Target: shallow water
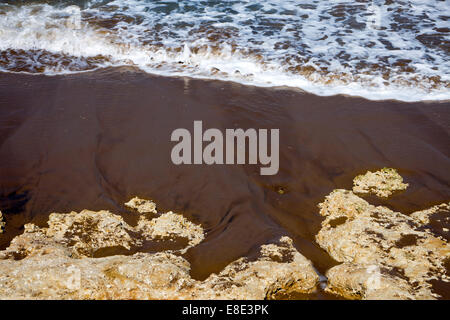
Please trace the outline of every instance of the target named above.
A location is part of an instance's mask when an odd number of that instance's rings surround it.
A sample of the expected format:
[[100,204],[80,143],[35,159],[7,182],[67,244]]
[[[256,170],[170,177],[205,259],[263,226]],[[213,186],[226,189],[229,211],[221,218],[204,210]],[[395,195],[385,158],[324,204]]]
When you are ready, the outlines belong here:
[[[0,209],[6,217],[6,233],[0,239],[1,248],[5,248],[12,237],[22,232],[24,223],[32,222],[45,226],[49,213],[106,209],[122,214],[128,222],[134,218],[122,204],[135,196],[154,200],[162,211],[173,210],[202,225],[207,232],[205,241],[188,251],[186,257],[191,263],[193,276],[201,280],[240,257],[255,254],[260,246],[283,235],[292,236],[299,251],[313,261],[315,267],[323,273],[335,262],[313,242],[321,221],[317,206],[334,188],[351,188],[353,179],[357,174],[387,166],[396,168],[410,185],[407,190],[379,203],[406,214],[450,199],[450,103],[405,103],[393,101],[377,102],[343,96],[321,97],[292,90],[244,86],[233,82],[211,81],[153,76],[123,68],[113,68],[89,73],[50,77],[42,75],[0,74]],[[174,166],[170,160],[171,132],[178,127],[192,130],[194,120],[202,120],[204,128],[280,128],[280,172],[274,176],[261,176],[257,165]]]
[[0,1],[0,69],[4,71],[55,74],[77,72],[118,65],[134,65],[147,72],[165,75],[181,75],[211,79],[222,79],[263,86],[292,86],[321,95],[345,94],[361,96],[371,99],[395,99],[407,101],[428,100],[448,100],[450,96],[449,28],[448,15],[450,6],[448,1],[407,0],[401,1],[382,0],[352,1],[348,0],[330,1],[309,0],[231,1],[185,1],[95,0],[73,1]]

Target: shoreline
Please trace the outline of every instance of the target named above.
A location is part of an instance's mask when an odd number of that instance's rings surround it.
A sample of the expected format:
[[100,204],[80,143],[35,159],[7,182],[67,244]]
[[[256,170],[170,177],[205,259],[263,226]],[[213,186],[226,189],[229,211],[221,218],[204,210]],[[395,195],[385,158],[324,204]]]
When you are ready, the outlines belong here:
[[298,86],[261,84],[249,82],[241,81],[231,78],[218,78],[196,75],[189,75],[153,72],[142,69],[138,66],[123,64],[125,65],[120,65],[105,67],[99,67],[94,69],[74,71],[70,71],[52,74],[50,73],[36,73],[24,71],[17,72],[15,71],[6,71],[0,70],[0,75],[6,75],[10,74],[15,75],[20,75],[42,77],[67,77],[85,74],[93,74],[105,72],[111,72],[111,70],[115,70],[118,72],[124,72],[141,73],[150,77],[169,78],[185,81],[192,81],[219,82],[235,84],[247,87],[252,87],[273,90],[290,90],[297,93],[313,95],[319,97],[333,97],[340,96],[348,98],[357,98],[375,102],[417,103],[449,103],[450,99],[413,100],[409,101],[392,98],[381,99],[379,98],[370,98],[361,94],[333,93],[325,95],[321,95],[316,92],[306,90],[299,87]]
[[[164,210],[173,210],[204,227],[207,235],[205,241],[187,252],[186,257],[192,268],[191,275],[194,279],[203,280],[238,258],[250,255],[262,245],[287,234],[292,237],[295,246],[322,274],[336,263],[313,242],[322,222],[317,205],[333,189],[350,187],[354,177],[367,171],[385,167],[396,167],[411,187],[389,199],[374,199],[375,203],[408,214],[450,200],[450,109],[447,102],[428,102],[372,101],[362,98],[342,96],[322,97],[290,89],[247,86],[232,82],[183,78],[170,78],[113,68],[98,71],[50,77],[35,75],[0,74],[0,209],[6,222],[5,232],[0,237],[0,248],[4,249],[12,238],[23,232],[23,224],[30,223],[45,227],[50,212],[63,212],[106,209],[122,215],[126,222],[133,221],[122,204],[134,195],[154,200]],[[209,128],[280,128],[280,172],[274,177],[259,177],[257,166],[173,166],[170,161],[170,132],[177,128],[191,128],[194,120],[201,120]]]

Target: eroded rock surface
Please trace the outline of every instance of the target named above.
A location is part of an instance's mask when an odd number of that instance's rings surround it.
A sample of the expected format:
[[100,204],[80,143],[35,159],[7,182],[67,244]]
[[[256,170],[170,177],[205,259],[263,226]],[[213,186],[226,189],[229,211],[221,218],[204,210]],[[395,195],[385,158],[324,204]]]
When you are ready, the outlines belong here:
[[327,291],[343,297],[347,299],[387,300],[395,300],[416,299],[420,298],[427,299],[429,298],[428,294],[423,295],[411,293],[411,286],[408,281],[400,277],[391,276],[390,269],[381,269],[379,265],[373,265],[346,263],[343,263],[330,269],[327,273],[328,282]]
[[255,261],[249,261],[248,258],[242,258],[235,261],[218,274],[212,274],[208,279],[199,285],[194,297],[202,299],[273,299],[282,294],[287,295],[295,293],[310,293],[314,291],[319,280],[319,278],[310,261],[303,256],[293,247],[292,240],[288,237],[283,237],[276,243],[261,246],[260,257]]
[[70,256],[75,258],[86,257],[95,257],[108,255],[108,251],[112,252],[131,253],[138,250],[148,242],[178,242],[184,245],[177,250],[183,252],[202,241],[204,237],[203,229],[189,221],[181,215],[171,212],[160,214],[155,218],[149,219],[144,215],[140,216],[138,224],[135,228],[127,224],[122,217],[107,211],[92,212],[86,209],[78,213],[74,212],[63,214],[54,213],[49,216],[48,228],[40,228],[31,224],[25,225],[25,232],[12,240],[9,248],[0,254],[8,256],[16,256],[21,255],[26,256],[38,254],[50,248],[60,247],[70,251]]
[[137,198],[139,197],[134,197],[124,205],[127,206],[127,207],[137,211],[137,212],[145,214],[157,214],[156,205],[153,201]]
[[[275,298],[277,294],[308,293],[314,291],[319,279],[311,263],[294,248],[290,238],[284,237],[275,242],[261,247],[259,256],[252,258],[242,258],[233,262],[218,274],[213,274],[203,281],[194,280],[190,276],[190,263],[181,256],[186,248],[200,243],[204,237],[203,228],[172,212],[159,214],[150,202],[140,202],[137,206],[146,205],[136,227],[130,226],[119,216],[107,211],[94,212],[86,210],[79,213],[57,214],[50,215],[47,228],[40,228],[32,224],[26,224],[24,233],[13,240],[8,248],[0,253],[0,299],[217,299],[254,299]],[[168,250],[154,253],[134,252],[129,250],[153,241],[175,241],[180,238],[186,239],[186,247],[181,250]],[[128,255],[106,255],[110,249],[117,253],[117,247],[123,248]],[[148,218],[147,213],[157,214],[156,218]]]
[[379,197],[388,197],[397,191],[405,190],[408,186],[408,184],[404,183],[402,178],[395,169],[389,168],[384,168],[380,170],[375,172],[368,171],[366,174],[355,177],[353,181],[354,185],[353,188],[353,192],[359,194],[373,194]]
[[140,218],[136,230],[142,234],[148,239],[152,240],[156,239],[165,240],[187,240],[189,245],[184,250],[184,251],[188,248],[199,244],[204,238],[204,233],[202,227],[189,221],[182,216],[171,211],[156,218],[149,220],[142,216]]
[[[413,214],[411,217],[381,206],[374,206],[356,195],[351,191],[340,189],[333,191],[319,206],[321,215],[325,217],[320,231],[316,236],[316,242],[336,260],[343,263],[330,269],[327,273],[328,281],[327,291],[341,295],[347,298],[364,299],[374,299],[378,298],[389,299],[432,299],[439,297],[432,289],[430,280],[450,281],[446,268],[450,255],[450,246],[444,238],[437,236],[424,227],[423,223],[426,219],[418,219],[419,216],[423,218],[426,214]],[[449,208],[443,205],[438,208]]]

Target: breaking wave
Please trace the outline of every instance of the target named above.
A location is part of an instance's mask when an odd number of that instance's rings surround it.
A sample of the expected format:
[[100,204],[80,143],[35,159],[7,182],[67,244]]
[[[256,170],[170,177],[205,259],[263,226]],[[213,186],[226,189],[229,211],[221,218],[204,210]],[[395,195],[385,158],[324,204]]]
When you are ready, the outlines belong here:
[[261,86],[291,86],[320,95],[346,94],[361,96],[371,99],[395,99],[407,101],[430,100],[446,100],[450,98],[449,25],[449,5],[447,1],[410,0],[406,1],[377,0],[369,1],[277,0],[263,1],[151,1],[127,0],[55,1],[0,1],[0,70],[4,72],[42,73],[51,75],[92,70],[111,66],[132,65],[150,73],[165,75],[227,80]]

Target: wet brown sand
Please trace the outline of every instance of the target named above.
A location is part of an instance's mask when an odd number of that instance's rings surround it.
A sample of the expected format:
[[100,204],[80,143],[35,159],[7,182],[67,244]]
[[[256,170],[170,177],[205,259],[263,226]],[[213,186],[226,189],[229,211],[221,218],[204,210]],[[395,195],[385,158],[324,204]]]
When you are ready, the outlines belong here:
[[[0,74],[0,209],[6,217],[6,233],[0,236],[0,248],[5,248],[13,236],[22,232],[24,223],[33,222],[44,225],[50,212],[109,209],[121,213],[128,220],[131,215],[122,204],[133,196],[154,199],[161,210],[174,210],[203,225],[207,232],[206,240],[188,252],[187,257],[192,265],[192,276],[201,280],[239,257],[253,254],[261,244],[286,234],[294,238],[298,250],[312,260],[319,271],[324,272],[334,263],[313,241],[321,220],[316,205],[335,188],[351,188],[353,177],[368,170],[389,166],[397,169],[410,185],[408,190],[382,203],[406,213],[450,200],[450,103],[404,103],[392,101],[376,102],[344,96],[320,97],[288,89],[259,88],[228,82],[170,78],[149,75],[120,68],[82,74],[50,77],[12,74]],[[229,165],[198,166],[188,165],[175,166],[170,161],[170,151],[174,144],[170,140],[171,132],[177,128],[187,128],[192,132],[193,120],[203,120],[203,128],[280,128],[280,172],[274,176],[259,176],[259,166]]]

